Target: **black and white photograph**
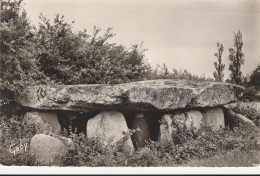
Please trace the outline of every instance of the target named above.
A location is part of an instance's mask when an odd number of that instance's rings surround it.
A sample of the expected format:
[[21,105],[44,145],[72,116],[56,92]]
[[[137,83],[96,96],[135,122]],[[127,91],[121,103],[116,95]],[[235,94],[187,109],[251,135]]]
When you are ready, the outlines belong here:
[[260,174],[260,0],[0,0],[0,174],[47,174],[52,173],[75,174],[194,174],[208,173],[213,174]]

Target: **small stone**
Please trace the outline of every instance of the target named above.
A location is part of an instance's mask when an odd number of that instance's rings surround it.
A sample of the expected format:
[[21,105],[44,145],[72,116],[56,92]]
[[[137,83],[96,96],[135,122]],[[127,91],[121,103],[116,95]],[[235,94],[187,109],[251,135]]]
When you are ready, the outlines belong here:
[[62,133],[61,128],[61,127],[58,121],[57,114],[54,112],[41,112],[36,111],[32,112],[27,112],[24,117],[23,120],[24,123],[28,125],[32,125],[36,127],[37,131],[37,133],[50,134],[56,134],[58,135]]
[[128,129],[126,121],[122,113],[117,111],[103,111],[87,121],[87,137],[90,138],[95,138],[99,140],[104,146],[111,145],[111,146],[116,144],[120,141],[123,140],[123,141],[126,151],[132,153],[134,150],[133,144],[130,135],[129,129]]
[[52,165],[50,166],[56,165],[56,166],[60,164],[60,161],[61,157],[65,156],[69,150],[73,150],[75,148],[71,139],[60,136],[53,136],[42,134],[38,134],[32,137],[30,144],[30,154],[35,157],[35,164],[38,165],[46,165],[44,166]]
[[149,128],[147,120],[144,117],[144,113],[137,113],[134,120],[133,121],[132,125],[132,129],[139,129],[133,134],[132,138],[133,142],[134,143],[136,147],[144,147],[146,143],[146,141],[148,141],[150,137],[149,133]]
[[209,108],[202,111],[202,114],[204,119],[205,125],[211,127],[215,130],[217,130],[225,127],[224,113],[222,108],[216,107],[214,108]]

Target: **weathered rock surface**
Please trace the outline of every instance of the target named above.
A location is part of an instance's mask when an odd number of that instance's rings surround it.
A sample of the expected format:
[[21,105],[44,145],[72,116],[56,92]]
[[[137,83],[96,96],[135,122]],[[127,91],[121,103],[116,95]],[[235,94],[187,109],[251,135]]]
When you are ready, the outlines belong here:
[[136,113],[135,119],[133,121],[132,125],[132,129],[139,129],[133,134],[132,138],[133,142],[136,147],[144,147],[146,143],[145,143],[150,137],[149,133],[150,133],[148,124],[147,119],[144,118],[144,113],[138,113],[137,115]]
[[30,144],[30,154],[34,156],[35,157],[36,165],[59,165],[61,157],[66,155],[67,152],[74,149],[73,141],[70,139],[65,137],[57,136],[53,136],[42,134],[38,134],[32,137]]
[[113,85],[96,84],[90,85],[51,85],[31,86],[24,90],[24,92],[16,97],[16,101],[24,106],[39,109],[54,110],[52,109],[81,111],[100,110],[124,110],[134,109],[142,111],[157,110],[172,110],[180,108],[211,107],[226,104],[236,101],[238,97],[242,96],[243,87],[238,86],[226,83],[189,81],[185,80],[150,80],[148,81],[144,81]]
[[2,141],[4,137],[3,132],[2,128],[1,130],[0,128],[0,143]]
[[228,118],[232,118],[232,120],[234,120],[238,122],[239,123],[246,123],[252,125],[250,126],[255,126],[254,122],[249,119],[246,117],[240,114],[236,113],[229,109],[227,109],[227,112],[226,110],[228,117]]
[[203,120],[203,116],[201,112],[197,110],[190,110],[192,111],[188,111],[184,114],[186,115],[186,119],[185,124],[186,128],[192,130],[196,132],[199,128],[201,128],[204,122]]
[[253,121],[256,125],[260,125],[260,102],[256,101],[252,102],[242,102],[232,103],[228,105],[224,106],[227,108],[232,110],[237,113],[241,114],[245,116],[249,119]]
[[203,116],[201,112],[197,110],[191,110],[183,113],[173,114],[166,114],[162,117],[161,121],[160,130],[159,140],[164,141],[172,141],[173,137],[177,134],[179,130],[187,129],[195,132],[202,126],[204,122],[203,120]]
[[173,140],[173,135],[172,137],[174,130],[172,124],[173,122],[171,116],[169,114],[165,114],[165,116],[164,114],[161,120],[162,124],[161,122],[160,126],[159,141],[163,141],[170,142]]
[[130,136],[128,127],[124,117],[122,113],[115,111],[103,111],[87,121],[87,137],[90,138],[95,138],[99,140],[104,146],[111,145],[111,146],[115,145],[120,141],[124,143],[124,147],[126,151],[132,153],[134,150],[133,144]]
[[255,96],[260,102],[260,90],[257,90],[256,94],[255,92]]
[[61,128],[61,127],[58,121],[57,114],[54,112],[39,112],[35,111],[31,112],[27,112],[22,120],[26,123],[24,124],[33,125],[36,127],[37,133],[50,134],[57,134],[57,135],[62,133]]
[[221,129],[219,128],[224,128],[225,126],[224,113],[222,108],[214,107],[216,108],[211,108],[203,110],[202,113],[204,119],[205,125],[211,127],[216,130]]

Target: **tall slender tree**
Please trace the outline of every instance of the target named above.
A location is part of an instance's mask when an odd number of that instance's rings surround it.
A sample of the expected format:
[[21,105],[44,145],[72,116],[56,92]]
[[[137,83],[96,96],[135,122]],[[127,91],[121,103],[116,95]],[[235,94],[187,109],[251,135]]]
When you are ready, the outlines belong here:
[[233,83],[240,85],[242,84],[242,78],[241,65],[244,64],[245,59],[244,58],[244,54],[242,51],[243,43],[242,38],[242,34],[239,30],[237,33],[234,33],[234,48],[229,48],[229,59],[231,62],[229,66],[229,70],[231,71],[230,78],[230,82]]
[[224,49],[223,45],[217,42],[218,51],[219,52],[215,53],[215,55],[218,59],[218,61],[216,62],[214,62],[214,64],[216,71],[215,70],[213,74],[215,79],[218,82],[223,82],[224,74],[223,72],[225,67],[225,64],[222,63],[222,54],[224,50]]

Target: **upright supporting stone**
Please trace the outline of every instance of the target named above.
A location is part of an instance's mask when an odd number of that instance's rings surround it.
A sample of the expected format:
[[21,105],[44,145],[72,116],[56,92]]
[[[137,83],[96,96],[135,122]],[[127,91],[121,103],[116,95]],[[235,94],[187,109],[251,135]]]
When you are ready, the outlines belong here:
[[225,128],[224,113],[222,108],[213,107],[215,108],[210,108],[202,111],[202,112],[204,119],[205,125],[211,127],[215,130],[217,130],[221,128]]
[[147,120],[144,117],[144,112],[140,112],[135,114],[135,117],[132,124],[132,129],[137,129],[137,131],[133,134],[132,138],[133,142],[136,147],[144,147],[145,145],[145,141],[147,141],[150,137],[149,132],[149,128]]
[[186,129],[189,130],[196,132],[202,125],[203,123],[203,116],[200,111],[196,110],[191,110],[183,113],[173,114],[165,114],[162,118],[160,127],[160,131],[159,140],[164,141],[172,141],[174,137],[178,132],[180,130]]
[[165,116],[164,114],[161,120],[162,123],[160,125],[160,129],[159,140],[162,141],[171,142],[173,139],[172,134],[173,136],[173,129],[171,116],[169,114],[165,114]]
[[2,143],[4,140],[3,130],[1,128],[0,131],[0,148],[1,150]]
[[50,134],[56,134],[58,135],[62,133],[60,124],[59,124],[56,112],[41,112],[36,111],[32,112],[27,112],[24,117],[23,121],[26,123],[24,124],[33,125],[36,127],[37,133]]
[[115,145],[120,141],[122,140],[124,147],[127,152],[132,153],[134,150],[133,144],[129,133],[129,128],[128,130],[127,124],[123,115],[121,112],[113,111],[103,111],[87,121],[87,137],[90,138],[95,138],[99,140],[104,146],[111,145],[111,146]]
[[195,132],[202,126],[204,122],[203,121],[203,116],[201,112],[197,110],[190,110],[192,111],[188,111],[185,113],[186,117],[185,125],[187,129],[192,130]]

